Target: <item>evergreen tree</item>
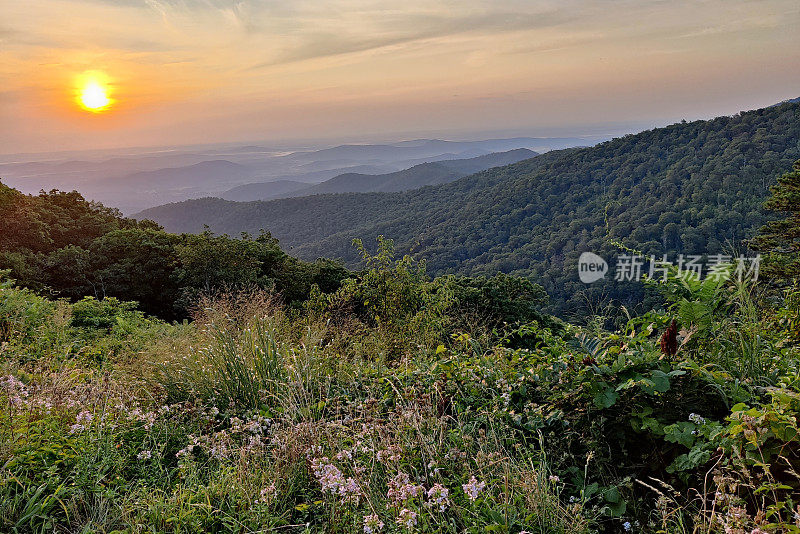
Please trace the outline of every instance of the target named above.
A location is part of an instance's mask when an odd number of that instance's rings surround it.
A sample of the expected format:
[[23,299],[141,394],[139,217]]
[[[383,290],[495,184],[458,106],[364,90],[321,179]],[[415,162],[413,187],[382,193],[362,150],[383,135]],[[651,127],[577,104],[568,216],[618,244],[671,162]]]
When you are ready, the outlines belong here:
[[751,241],[750,246],[755,250],[763,252],[767,255],[764,272],[768,276],[776,278],[800,279],[800,159],[794,163],[792,171],[782,175],[771,189],[772,195],[763,206],[767,209],[788,214],[785,218],[769,222],[761,228],[759,234]]

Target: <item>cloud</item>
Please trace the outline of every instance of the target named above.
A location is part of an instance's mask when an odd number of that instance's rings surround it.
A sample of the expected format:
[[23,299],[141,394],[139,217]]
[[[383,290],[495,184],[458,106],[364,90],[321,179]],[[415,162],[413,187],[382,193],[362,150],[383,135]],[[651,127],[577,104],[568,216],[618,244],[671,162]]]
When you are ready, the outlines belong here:
[[[127,120],[142,131],[138,142],[166,138],[168,129],[186,135],[200,135],[192,128],[179,126],[188,120],[228,128],[225,132],[274,130],[281,135],[291,126],[299,136],[304,128],[338,131],[348,126],[353,129],[415,128],[418,123],[444,128],[506,123],[559,124],[571,115],[579,120],[644,120],[643,111],[658,101],[660,117],[673,102],[689,103],[707,95],[710,102],[762,95],[765,101],[793,93],[800,82],[800,49],[794,29],[800,22],[798,0],[543,0],[26,0],[0,2],[0,85],[5,91],[5,125],[41,124],[31,135],[45,135],[52,120],[50,142],[74,125],[73,104],[66,97],[75,74],[90,69],[104,70],[117,81]],[[122,128],[112,131],[123,139],[134,138]],[[16,135],[10,140],[20,145],[28,142]]]
[[[509,34],[516,32],[555,27],[575,19],[577,15],[572,11],[561,9],[533,9],[513,11],[485,7],[481,9],[461,9],[433,11],[429,9],[410,9],[406,11],[357,10],[345,11],[326,16],[301,15],[293,21],[293,30],[283,34],[287,42],[281,49],[272,52],[270,58],[252,66],[253,69],[294,62],[376,50],[400,45],[464,35]],[[465,2],[462,7],[468,8],[470,4]]]

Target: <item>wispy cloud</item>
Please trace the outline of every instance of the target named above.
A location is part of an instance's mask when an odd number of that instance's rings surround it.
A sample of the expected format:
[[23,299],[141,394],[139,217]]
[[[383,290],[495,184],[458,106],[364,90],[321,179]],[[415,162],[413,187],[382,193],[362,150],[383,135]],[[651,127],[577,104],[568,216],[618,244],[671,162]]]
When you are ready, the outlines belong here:
[[[72,76],[88,68],[108,71],[120,93],[120,115],[128,108],[128,126],[141,123],[142,132],[166,136],[163,124],[173,124],[174,132],[187,132],[184,122],[209,124],[209,128],[279,129],[289,123],[297,127],[336,128],[345,123],[361,128],[362,121],[381,121],[407,128],[439,119],[455,127],[470,122],[531,121],[541,123],[574,120],[591,115],[595,121],[617,112],[620,120],[636,119],[648,98],[678,103],[698,94],[775,94],[800,85],[800,38],[795,30],[800,24],[800,7],[795,0],[430,0],[27,0],[0,2],[0,85],[13,94],[3,111],[4,121],[21,121],[37,112],[36,121],[50,121],[59,98],[66,109]],[[755,69],[760,74],[741,80],[744,68]]]

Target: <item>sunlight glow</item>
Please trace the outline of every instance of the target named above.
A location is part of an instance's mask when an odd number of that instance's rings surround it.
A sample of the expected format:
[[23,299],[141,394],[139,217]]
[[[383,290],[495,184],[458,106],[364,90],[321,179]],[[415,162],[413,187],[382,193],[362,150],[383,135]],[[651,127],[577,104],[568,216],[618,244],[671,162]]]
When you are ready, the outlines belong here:
[[109,88],[105,76],[99,73],[89,72],[82,75],[78,78],[77,87],[77,103],[85,110],[95,113],[99,113],[107,110],[113,102],[109,95]]

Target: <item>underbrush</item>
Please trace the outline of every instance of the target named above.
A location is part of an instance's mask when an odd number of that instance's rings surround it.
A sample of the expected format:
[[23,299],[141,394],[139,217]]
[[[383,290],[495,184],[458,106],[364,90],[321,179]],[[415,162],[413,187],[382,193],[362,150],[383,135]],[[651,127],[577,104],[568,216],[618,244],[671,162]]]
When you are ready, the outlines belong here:
[[0,291],[0,530],[12,532],[437,532],[579,533],[584,532],[745,533],[800,532],[800,459],[797,288],[775,298],[759,289],[731,283],[706,286],[691,280],[672,280],[663,286],[672,306],[633,318],[615,332],[564,324],[511,304],[539,298],[530,286],[503,279],[429,281],[407,258],[396,262],[387,247],[366,272],[331,294],[315,293],[303,309],[285,307],[276,296],[253,290],[201,299],[192,323],[169,325],[143,316],[126,302],[85,300],[76,304],[47,300],[5,282]]

